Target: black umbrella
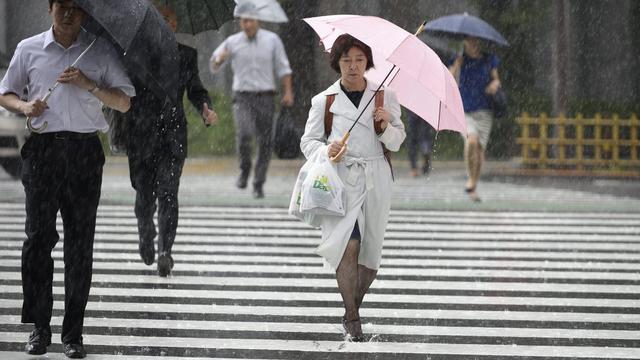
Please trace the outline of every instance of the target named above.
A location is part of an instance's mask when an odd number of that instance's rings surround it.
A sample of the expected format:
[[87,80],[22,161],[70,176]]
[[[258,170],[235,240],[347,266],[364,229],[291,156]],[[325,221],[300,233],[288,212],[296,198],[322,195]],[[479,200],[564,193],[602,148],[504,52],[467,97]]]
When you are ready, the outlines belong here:
[[175,35],[164,19],[150,2],[146,0],[75,0],[75,4],[83,9],[89,16],[85,29],[98,35],[102,35],[110,39],[119,51],[123,64],[131,75],[135,76],[161,99],[168,97],[173,103],[177,101],[179,54]]
[[209,30],[217,30],[226,22],[233,19],[233,12],[236,5],[235,0],[153,0],[159,4],[163,4],[168,6],[175,11],[178,19],[178,24],[177,33],[189,33],[194,35]]

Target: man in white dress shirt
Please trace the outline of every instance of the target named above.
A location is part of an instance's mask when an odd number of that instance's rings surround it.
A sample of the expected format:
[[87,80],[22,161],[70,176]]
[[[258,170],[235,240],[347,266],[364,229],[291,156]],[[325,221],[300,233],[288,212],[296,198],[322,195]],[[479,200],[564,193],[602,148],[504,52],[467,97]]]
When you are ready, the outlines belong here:
[[284,46],[277,34],[260,28],[259,20],[244,17],[239,20],[242,31],[229,37],[213,52],[210,62],[212,72],[216,74],[228,60],[234,73],[233,82],[233,108],[236,132],[236,145],[239,156],[241,172],[236,184],[240,188],[246,188],[251,166],[251,147],[252,133],[256,136],[257,156],[254,170],[253,193],[256,198],[264,198],[263,185],[265,180],[272,149],[272,127],[275,108],[274,99],[276,91],[276,77],[281,80],[283,89],[282,106],[292,106],[294,101],[291,70]]
[[[92,38],[80,28],[87,15],[70,0],[49,0],[49,11],[53,24],[49,30],[22,41],[18,45],[5,76],[0,83],[0,105],[11,111],[35,118],[33,124],[36,128],[49,123],[42,133],[32,133],[21,150],[23,163],[22,180],[26,197],[26,234],[22,254],[22,279],[24,298],[22,313],[22,323],[34,323],[35,327],[25,347],[25,353],[36,355],[46,353],[51,337],[53,261],[50,254],[60,238],[56,228],[57,211],[61,213],[64,231],[65,309],[61,335],[65,356],[72,358],[82,358],[86,356],[82,341],[83,322],[92,276],[92,257],[97,208],[100,196],[104,155],[97,131],[107,131],[108,127],[101,110],[102,104],[121,112],[128,111],[134,90],[120,63],[114,50],[105,40],[99,39],[74,68],[69,67],[87,47]],[[46,103],[41,100],[57,80],[61,83]],[[26,87],[28,99],[21,98]]]

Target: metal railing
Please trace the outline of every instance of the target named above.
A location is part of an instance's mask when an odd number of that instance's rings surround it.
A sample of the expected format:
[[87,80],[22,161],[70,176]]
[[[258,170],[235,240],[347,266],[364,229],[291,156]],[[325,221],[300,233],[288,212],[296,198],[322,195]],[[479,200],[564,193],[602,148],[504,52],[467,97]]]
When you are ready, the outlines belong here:
[[536,169],[561,169],[566,170],[610,172],[637,172],[640,168],[640,122],[634,113],[629,119],[622,119],[613,114],[610,118],[604,118],[598,114],[590,118],[586,118],[579,114],[571,118],[562,116],[552,117],[542,114],[535,118],[524,112],[516,121],[519,126],[519,136],[516,143],[521,147],[521,160],[524,167]]

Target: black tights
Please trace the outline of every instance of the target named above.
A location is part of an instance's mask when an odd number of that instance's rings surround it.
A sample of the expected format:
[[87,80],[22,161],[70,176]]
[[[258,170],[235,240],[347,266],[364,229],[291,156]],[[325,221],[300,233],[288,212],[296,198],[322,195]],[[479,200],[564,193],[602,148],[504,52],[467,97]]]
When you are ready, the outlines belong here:
[[358,258],[360,247],[360,241],[357,239],[350,239],[344,253],[336,272],[337,283],[342,297],[345,309],[344,319],[348,321],[359,319],[359,309],[368,290],[376,276],[378,270],[373,270],[358,264]]

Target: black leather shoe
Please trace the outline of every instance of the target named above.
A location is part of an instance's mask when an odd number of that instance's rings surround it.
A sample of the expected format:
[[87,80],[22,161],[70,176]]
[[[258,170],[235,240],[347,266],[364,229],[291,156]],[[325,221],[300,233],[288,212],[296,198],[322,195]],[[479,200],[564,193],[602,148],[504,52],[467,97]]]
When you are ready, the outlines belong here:
[[240,189],[245,189],[247,186],[247,178],[249,177],[242,175],[240,175],[236,182],[236,186]]
[[144,239],[141,237],[139,241],[139,252],[141,257],[143,261],[146,265],[153,265],[155,258],[155,249],[154,242],[153,238],[148,239]]
[[263,190],[261,187],[257,187],[259,188],[254,188],[253,194],[254,198],[259,199],[261,199],[265,197]]
[[25,346],[25,353],[32,355],[41,355],[47,353],[47,348],[51,343],[51,331],[49,327],[36,327],[31,334],[27,343]]
[[65,343],[63,346],[63,351],[66,356],[66,357],[71,358],[77,358],[75,359],[85,358],[87,354],[82,344],[80,343]]
[[158,262],[157,266],[158,274],[161,277],[166,277],[170,274],[172,269],[174,265],[174,261],[170,254],[165,253],[161,253],[158,258]]

